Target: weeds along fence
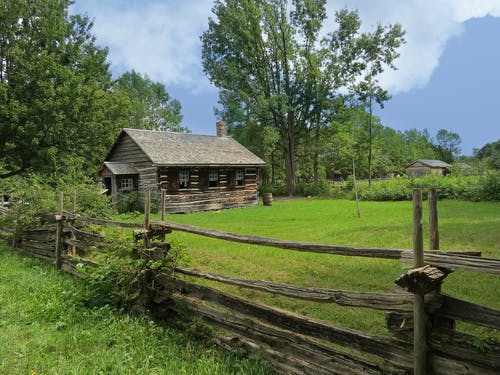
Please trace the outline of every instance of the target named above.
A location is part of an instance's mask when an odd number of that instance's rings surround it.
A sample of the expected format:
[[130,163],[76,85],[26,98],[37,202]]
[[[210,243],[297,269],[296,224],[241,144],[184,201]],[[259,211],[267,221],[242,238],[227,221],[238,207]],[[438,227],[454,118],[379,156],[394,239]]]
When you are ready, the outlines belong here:
[[[61,196],[59,213],[51,216],[52,223],[20,233],[17,237],[16,247],[28,254],[55,263],[57,267],[69,273],[78,274],[77,264],[99,265],[74,255],[105,242],[105,238],[85,229],[90,225],[134,229],[135,238],[143,238],[152,249],[169,249],[164,237],[172,231],[180,231],[222,240],[279,248],[284,250],[347,256],[389,259],[413,263],[413,267],[394,282],[401,288],[395,293],[379,293],[316,288],[237,278],[186,268],[177,267],[174,277],[155,276],[155,281],[163,287],[165,298],[156,299],[156,311],[175,311],[181,314],[189,313],[217,328],[214,339],[219,345],[234,351],[254,354],[269,361],[276,369],[289,374],[498,374],[500,370],[500,346],[495,343],[475,346],[473,337],[455,330],[455,321],[459,320],[496,330],[500,329],[500,310],[464,301],[440,292],[440,286],[452,269],[462,269],[498,275],[500,271],[500,260],[482,258],[478,252],[457,252],[423,251],[422,216],[422,198],[420,190],[415,189],[413,198],[414,250],[344,246],[291,241],[236,234],[165,221],[150,221],[147,201],[144,223],[125,223],[80,216],[63,210]],[[203,279],[303,300],[386,311],[388,329],[393,333],[392,337],[382,337],[338,326],[334,324],[266,306],[194,281],[192,279]],[[431,238],[436,248],[437,216],[431,222],[434,232]],[[5,227],[2,236],[7,235]]]

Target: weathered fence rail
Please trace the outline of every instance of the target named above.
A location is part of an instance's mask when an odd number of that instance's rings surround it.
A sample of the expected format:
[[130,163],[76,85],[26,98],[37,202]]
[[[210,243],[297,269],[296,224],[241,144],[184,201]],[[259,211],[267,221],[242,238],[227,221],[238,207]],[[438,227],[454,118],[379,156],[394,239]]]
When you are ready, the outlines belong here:
[[[231,277],[187,268],[176,267],[174,278],[159,277],[156,281],[162,285],[169,303],[161,302],[156,308],[173,310],[183,314],[187,311],[221,330],[213,339],[226,348],[260,353],[278,369],[289,374],[386,374],[430,373],[438,374],[496,374],[500,372],[500,346],[494,342],[480,352],[473,343],[474,337],[455,331],[454,321],[459,320],[498,330],[500,326],[500,310],[468,302],[440,293],[440,286],[449,271],[443,272],[443,267],[463,269],[493,274],[500,274],[500,260],[481,258],[479,252],[449,252],[433,251],[419,252],[422,247],[421,240],[416,238],[415,250],[373,248],[291,241],[237,234],[165,221],[151,221],[147,214],[144,223],[126,223],[86,217],[63,211],[61,206],[57,215],[52,215],[55,223],[17,234],[16,246],[26,253],[54,263],[67,272],[78,275],[77,264],[98,267],[93,261],[74,257],[79,251],[110,244],[104,236],[84,229],[88,225],[134,229],[136,238],[141,237],[153,246],[148,237],[156,235],[163,239],[170,231],[181,231],[221,240],[300,251],[346,256],[354,256],[400,260],[404,262],[416,261],[414,250],[420,258],[419,264],[397,281],[402,285],[409,284],[408,292],[380,293],[306,287],[272,282]],[[198,284],[192,280],[202,279],[253,290],[280,295],[301,300],[386,311],[388,328],[394,333],[394,337],[381,337],[337,326],[331,323],[269,307],[220,290],[214,287]],[[421,216],[416,215],[415,232],[421,231]],[[0,238],[7,238],[10,232],[4,228],[0,232]],[[414,315],[417,299],[421,305],[421,311]],[[412,332],[420,332],[419,339]]]

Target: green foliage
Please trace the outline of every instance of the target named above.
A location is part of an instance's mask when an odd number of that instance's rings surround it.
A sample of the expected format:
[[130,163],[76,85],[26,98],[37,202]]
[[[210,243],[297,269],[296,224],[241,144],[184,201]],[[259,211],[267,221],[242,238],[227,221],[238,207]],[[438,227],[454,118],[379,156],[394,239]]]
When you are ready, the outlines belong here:
[[399,201],[412,199],[412,189],[417,188],[422,189],[424,192],[433,187],[437,188],[440,199],[452,199],[472,201],[500,201],[500,173],[490,172],[483,176],[455,176],[451,175],[445,176],[427,175],[417,178],[403,177],[379,181],[373,181],[371,187],[366,182],[358,183],[358,191],[360,199],[368,201]]
[[100,265],[96,268],[80,264],[78,268],[85,274],[89,286],[88,290],[90,295],[87,299],[96,305],[109,304],[120,308],[131,309],[148,308],[152,299],[163,289],[158,289],[155,282],[158,277],[171,277],[177,265],[186,263],[188,259],[184,253],[184,246],[174,241],[169,250],[161,251],[157,249],[148,249],[141,243],[132,243],[129,236],[118,230],[114,231],[107,230],[106,235],[108,245],[94,250],[90,257]]
[[450,163],[452,163],[455,159],[460,153],[461,149],[460,148],[461,139],[459,134],[449,131],[445,129],[440,129],[436,136],[437,145],[435,146],[438,154],[438,158],[443,161]]
[[[208,29],[202,35],[202,59],[204,70],[213,84],[220,89],[220,103],[224,109],[220,112],[222,117],[238,126],[248,126],[263,129],[274,126],[280,142],[272,143],[271,159],[265,158],[272,168],[284,169],[288,195],[294,195],[300,147],[311,162],[316,180],[319,174],[319,154],[323,150],[321,136],[322,130],[330,126],[335,115],[340,92],[354,82],[367,76],[375,79],[385,68],[394,68],[394,60],[398,55],[396,51],[403,42],[404,33],[399,25],[379,26],[372,32],[361,32],[361,22],[357,12],[344,9],[335,14],[336,30],[323,32],[327,17],[326,2],[298,0],[291,3],[285,0],[267,0],[255,2],[231,0],[217,0],[213,8],[214,17],[209,19]],[[249,138],[240,139],[244,144]],[[274,156],[273,150],[281,151]],[[263,152],[265,145],[259,145]],[[264,152],[259,155],[265,157]]]
[[118,93],[122,93],[128,100],[128,104],[124,107],[124,111],[129,112],[127,127],[139,129],[146,129],[181,132],[187,132],[188,129],[180,125],[182,118],[180,101],[170,98],[163,83],[152,81],[147,75],[143,75],[133,70],[130,72],[125,72],[115,81],[114,86]]
[[489,168],[496,170],[500,170],[500,140],[489,143],[485,145],[479,150],[474,150],[475,156],[480,160],[485,161]]
[[482,200],[493,201],[500,201],[500,171],[489,171],[485,176],[481,176],[479,181],[478,192]]
[[311,183],[299,182],[297,185],[297,193],[298,193],[304,196],[318,196],[327,197],[331,196],[332,192],[332,185],[328,180],[321,179],[316,183]]
[[135,212],[139,212],[143,211],[143,207],[141,207],[139,199],[139,195],[138,191],[130,191],[128,192],[121,192],[118,194],[118,198],[116,206],[117,211],[120,213]]
[[9,184],[10,194],[10,210],[8,214],[0,217],[1,222],[5,225],[15,229],[18,233],[27,228],[42,224],[47,221],[47,214],[57,212],[59,199],[58,196],[59,191],[64,193],[64,207],[65,211],[72,211],[72,196],[76,191],[76,212],[80,214],[95,217],[108,217],[114,213],[111,207],[111,203],[109,197],[102,195],[98,186],[92,183],[79,183],[67,184],[63,181],[55,187],[46,184],[44,180],[36,176],[30,176],[25,178],[17,178]]
[[276,184],[271,184],[263,185],[259,187],[259,191],[262,193],[272,193],[274,197],[275,196],[286,196],[287,194],[287,189],[285,184],[283,183],[274,183]]
[[491,350],[493,346],[497,345],[498,343],[496,339],[492,337],[487,337],[485,338],[475,338],[472,343],[474,347],[478,349],[481,352],[487,352]]
[[5,0],[0,7],[0,59],[2,67],[0,73],[0,178],[31,171],[41,172],[48,175],[74,165],[89,174],[95,171],[120,126],[122,114],[119,109],[122,100],[111,89],[111,78],[106,61],[107,50],[96,46],[91,31],[92,23],[87,16],[69,15],[68,10],[71,0]]

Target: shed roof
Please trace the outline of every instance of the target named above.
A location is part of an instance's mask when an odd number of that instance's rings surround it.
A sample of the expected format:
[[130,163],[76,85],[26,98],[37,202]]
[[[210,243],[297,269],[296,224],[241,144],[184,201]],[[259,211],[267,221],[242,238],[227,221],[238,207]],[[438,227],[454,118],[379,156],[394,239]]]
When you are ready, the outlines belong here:
[[440,160],[423,159],[419,159],[414,162],[410,164],[405,168],[407,168],[418,165],[423,166],[425,166],[433,168],[447,168],[451,167],[451,165],[447,163]]
[[125,163],[113,162],[104,162],[104,165],[115,175],[121,175],[138,174],[137,170],[133,165]]
[[124,132],[136,143],[151,160],[155,165],[162,166],[172,166],[176,165],[187,166],[214,166],[231,165],[260,166],[265,165],[265,162],[239,143],[230,137],[224,137],[178,133],[159,131],[143,130],[124,128],[120,137]]

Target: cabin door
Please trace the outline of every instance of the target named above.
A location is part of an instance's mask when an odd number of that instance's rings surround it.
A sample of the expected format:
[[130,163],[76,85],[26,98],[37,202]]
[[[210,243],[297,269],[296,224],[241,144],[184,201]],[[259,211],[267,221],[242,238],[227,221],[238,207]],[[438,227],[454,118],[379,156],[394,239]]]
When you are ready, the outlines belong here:
[[106,194],[108,196],[110,196],[112,193],[112,178],[110,177],[105,177],[103,180],[105,188],[107,189]]

